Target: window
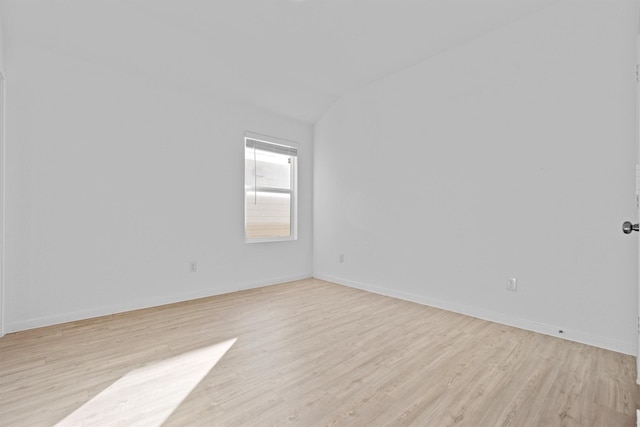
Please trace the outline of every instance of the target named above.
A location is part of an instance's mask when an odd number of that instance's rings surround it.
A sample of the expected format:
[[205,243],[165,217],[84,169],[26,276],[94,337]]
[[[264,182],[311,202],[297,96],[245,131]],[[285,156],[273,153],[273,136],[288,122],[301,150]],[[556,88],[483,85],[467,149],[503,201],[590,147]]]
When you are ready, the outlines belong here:
[[257,242],[287,240],[296,240],[296,219],[297,155],[297,148],[294,143],[274,138],[248,134],[245,138],[245,242]]

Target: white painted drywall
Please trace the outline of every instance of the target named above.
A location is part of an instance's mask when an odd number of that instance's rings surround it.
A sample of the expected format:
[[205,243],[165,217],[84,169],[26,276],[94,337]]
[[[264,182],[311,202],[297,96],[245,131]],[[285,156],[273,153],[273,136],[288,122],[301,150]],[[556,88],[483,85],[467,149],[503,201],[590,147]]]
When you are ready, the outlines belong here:
[[[314,276],[550,334],[563,330],[563,337],[631,354],[636,352],[635,318],[637,314],[637,235],[626,236],[621,233],[621,222],[635,218],[634,185],[636,107],[634,72],[638,8],[635,1],[599,2],[562,1],[527,18],[356,91],[338,101],[314,127]],[[505,290],[507,277],[518,277],[517,293]]]
[[[8,332],[22,329],[308,277],[312,273],[311,218],[311,126],[269,114],[250,106],[184,92],[148,79],[133,77],[79,58],[59,55],[33,46],[12,44],[9,38],[6,47],[8,95],[7,182],[7,225],[6,315]],[[298,241],[254,244],[244,244],[244,131],[251,131],[299,142],[299,226]],[[189,272],[192,259],[198,262],[198,273]]]
[[[3,116],[0,119],[1,126],[0,127],[0,338],[4,335],[5,331],[4,288],[4,247],[2,235],[3,234],[4,214],[3,208],[4,198],[4,175],[5,165],[4,141],[5,121]],[[4,31],[2,6],[0,3],[0,73],[4,77],[4,39],[3,35]],[[0,108],[0,114],[4,115],[4,104]],[[0,92],[0,102],[2,102],[2,95]]]

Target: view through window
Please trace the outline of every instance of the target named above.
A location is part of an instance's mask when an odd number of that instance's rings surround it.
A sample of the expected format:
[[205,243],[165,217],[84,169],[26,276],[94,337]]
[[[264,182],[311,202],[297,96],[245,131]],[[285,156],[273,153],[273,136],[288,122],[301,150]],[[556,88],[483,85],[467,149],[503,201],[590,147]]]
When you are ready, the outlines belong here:
[[247,242],[258,241],[291,240],[296,238],[296,187],[297,165],[297,148],[277,142],[245,137],[245,237]]

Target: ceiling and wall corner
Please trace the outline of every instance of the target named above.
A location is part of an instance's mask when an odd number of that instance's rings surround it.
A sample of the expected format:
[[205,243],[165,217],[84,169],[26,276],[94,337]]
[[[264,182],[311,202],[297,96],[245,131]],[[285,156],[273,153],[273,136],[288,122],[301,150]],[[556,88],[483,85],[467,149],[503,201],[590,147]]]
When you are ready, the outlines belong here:
[[559,0],[426,1],[401,0],[385,1],[350,0],[345,2],[274,0],[232,1],[170,0],[4,0],[9,45],[22,45],[84,60],[149,80],[224,99],[239,100],[289,118],[311,124],[337,99],[350,91],[522,18]]

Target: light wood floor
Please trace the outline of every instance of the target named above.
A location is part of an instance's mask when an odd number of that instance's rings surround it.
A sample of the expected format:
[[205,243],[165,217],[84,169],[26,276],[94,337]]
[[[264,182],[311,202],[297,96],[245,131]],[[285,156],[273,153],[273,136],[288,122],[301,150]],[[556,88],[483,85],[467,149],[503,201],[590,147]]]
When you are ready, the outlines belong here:
[[[12,334],[0,339],[0,426],[53,426],[131,372],[164,360],[179,360],[180,355],[236,338],[236,342],[162,425],[171,426],[237,426],[241,425],[352,426],[408,425],[415,426],[633,426],[638,398],[633,357],[316,280],[307,280]],[[142,379],[139,396],[151,395],[154,406],[165,404],[162,394],[181,381],[162,378],[161,382]],[[144,425],[147,418],[128,409],[122,425]],[[113,425],[108,414],[94,414],[94,425]],[[132,397],[116,392],[122,404]],[[171,368],[162,375],[180,374]]]

